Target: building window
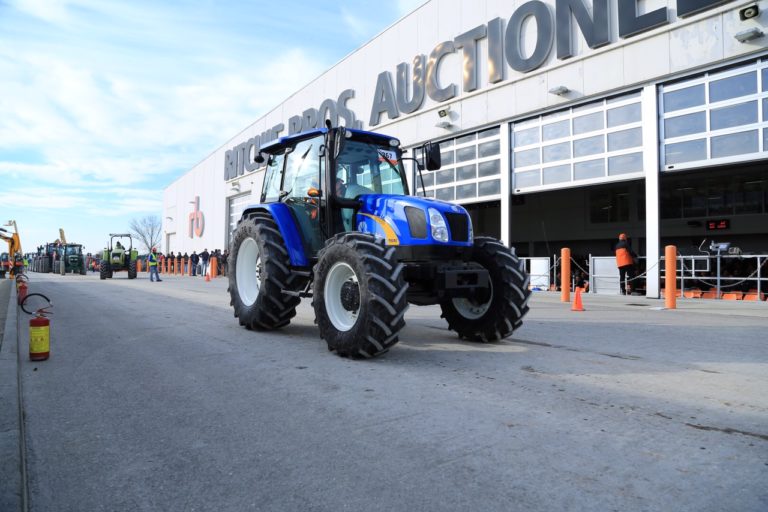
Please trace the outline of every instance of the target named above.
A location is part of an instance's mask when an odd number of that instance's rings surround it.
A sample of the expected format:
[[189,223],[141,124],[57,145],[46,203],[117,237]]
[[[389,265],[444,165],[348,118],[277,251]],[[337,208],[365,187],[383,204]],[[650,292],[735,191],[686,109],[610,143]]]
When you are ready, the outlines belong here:
[[714,71],[675,83],[659,86],[660,134],[662,142],[662,170],[673,170],[722,164],[737,161],[763,159],[768,148],[768,139],[765,132],[768,126],[768,61],[756,61],[733,68]]
[[[513,190],[517,193],[578,185],[585,180],[613,181],[639,177],[643,175],[641,99],[639,92],[633,92],[512,123],[510,140]],[[678,104],[686,99],[678,97]]]

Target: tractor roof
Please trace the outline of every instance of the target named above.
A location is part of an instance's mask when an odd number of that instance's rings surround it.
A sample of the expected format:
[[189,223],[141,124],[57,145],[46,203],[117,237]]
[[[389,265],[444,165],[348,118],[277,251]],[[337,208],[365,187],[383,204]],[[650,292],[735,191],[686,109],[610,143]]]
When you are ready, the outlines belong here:
[[[316,129],[310,130],[282,137],[262,145],[259,149],[260,152],[270,153],[273,150],[296,141],[312,137],[321,134],[328,133],[328,128],[318,128]],[[384,134],[349,128],[345,129],[354,135],[372,138],[378,138],[386,140],[394,138]]]

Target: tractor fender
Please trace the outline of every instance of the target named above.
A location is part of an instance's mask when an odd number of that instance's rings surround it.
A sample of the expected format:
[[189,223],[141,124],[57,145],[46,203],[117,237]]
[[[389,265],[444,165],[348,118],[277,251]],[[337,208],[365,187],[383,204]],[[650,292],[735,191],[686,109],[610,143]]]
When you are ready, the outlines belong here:
[[243,219],[249,214],[258,211],[268,211],[272,216],[277,225],[286,247],[288,251],[291,265],[297,267],[305,267],[310,265],[305,253],[300,233],[295,220],[288,207],[282,203],[271,203],[269,204],[264,204],[249,206],[243,211]]

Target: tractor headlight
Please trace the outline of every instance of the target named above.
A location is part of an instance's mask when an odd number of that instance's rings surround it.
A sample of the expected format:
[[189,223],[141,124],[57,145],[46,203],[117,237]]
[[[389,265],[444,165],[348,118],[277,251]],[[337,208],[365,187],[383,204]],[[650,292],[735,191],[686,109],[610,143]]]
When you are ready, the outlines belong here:
[[449,241],[447,226],[444,217],[440,212],[433,208],[429,208],[428,211],[430,221],[432,238],[441,242],[447,242]]

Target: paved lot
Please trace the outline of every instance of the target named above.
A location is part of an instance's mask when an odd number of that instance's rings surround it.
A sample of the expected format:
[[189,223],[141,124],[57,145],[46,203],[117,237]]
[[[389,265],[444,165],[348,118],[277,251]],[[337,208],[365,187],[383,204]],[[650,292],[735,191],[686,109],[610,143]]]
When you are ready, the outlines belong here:
[[[524,326],[508,341],[486,345],[458,342],[434,307],[410,308],[400,345],[373,361],[350,361],[333,356],[319,340],[308,301],[289,328],[268,334],[245,331],[233,319],[224,281],[167,277],[163,283],[150,283],[143,274],[138,280],[32,274],[32,291],[43,291],[55,301],[50,360],[42,362],[21,361],[26,431],[29,504],[32,511],[106,510],[433,511],[596,510],[765,511],[768,507],[768,305],[684,301],[676,311],[659,310],[663,302],[637,298],[584,296],[585,312],[573,312],[554,294],[536,293]],[[20,325],[20,339],[26,340],[26,316]]]

